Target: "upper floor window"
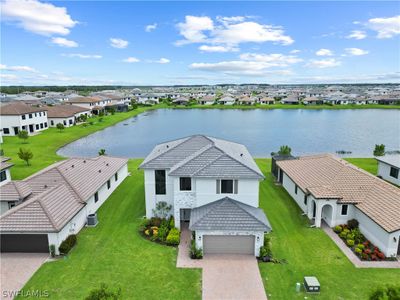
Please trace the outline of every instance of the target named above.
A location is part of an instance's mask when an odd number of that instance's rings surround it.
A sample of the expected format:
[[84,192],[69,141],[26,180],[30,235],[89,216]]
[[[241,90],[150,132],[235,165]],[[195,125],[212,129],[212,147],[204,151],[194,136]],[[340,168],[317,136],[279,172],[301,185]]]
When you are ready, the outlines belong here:
[[392,167],[390,169],[390,176],[396,178],[396,180],[399,176],[399,169]]
[[109,179],[107,182],[107,189],[110,189],[111,187],[111,182]]
[[297,194],[298,190],[298,186],[296,184],[295,186],[295,194]]
[[307,205],[308,199],[307,195],[304,195],[304,204]]
[[98,194],[98,193],[97,191],[94,195],[94,202],[97,203],[99,199]]
[[24,115],[21,115],[22,120],[25,120],[26,118],[27,117],[23,114]]
[[0,182],[5,181],[7,178],[6,171],[4,170],[0,172]]
[[116,182],[117,180],[118,182],[118,173],[115,173],[114,177]]
[[30,120],[33,116],[32,114],[29,114],[29,115]]
[[166,193],[166,171],[164,170],[155,170],[155,189],[156,195],[165,195]]
[[343,206],[342,204],[341,211],[341,215],[345,216],[346,215],[348,214],[348,206],[349,205],[345,204]]
[[191,189],[191,178],[189,177],[180,177],[180,190],[183,191],[191,191],[192,187]]
[[224,179],[222,180],[217,180],[217,194],[237,194],[238,192],[238,180],[230,180]]

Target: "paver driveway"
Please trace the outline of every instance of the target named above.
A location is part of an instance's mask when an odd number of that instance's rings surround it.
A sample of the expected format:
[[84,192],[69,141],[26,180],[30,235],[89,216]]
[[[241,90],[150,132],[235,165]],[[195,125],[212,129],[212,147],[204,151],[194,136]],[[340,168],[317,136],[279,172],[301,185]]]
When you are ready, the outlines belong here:
[[181,241],[179,247],[177,262],[177,267],[196,268],[202,268],[202,296],[203,300],[221,300],[225,299],[236,300],[263,300],[267,299],[256,258],[250,255],[237,255],[219,254],[207,255],[201,260],[193,260],[189,258],[189,245],[191,233],[187,228],[183,228],[181,234]]
[[13,299],[10,296],[12,292],[16,292],[20,290],[36,271],[41,265],[45,262],[49,255],[45,253],[1,253],[0,259],[1,265],[1,299]]

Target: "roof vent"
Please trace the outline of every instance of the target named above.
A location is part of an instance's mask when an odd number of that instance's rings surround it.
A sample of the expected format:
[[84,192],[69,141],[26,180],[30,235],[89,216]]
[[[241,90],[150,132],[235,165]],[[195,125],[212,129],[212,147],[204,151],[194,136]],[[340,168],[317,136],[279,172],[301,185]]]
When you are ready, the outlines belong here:
[[241,153],[240,156],[243,157],[243,153]]
[[169,148],[169,145],[166,145],[166,148]]
[[101,173],[101,169],[97,172]]
[[45,184],[44,187],[45,188],[49,187]]
[[109,163],[106,163],[106,166],[109,166]]
[[70,166],[73,168],[74,168],[74,165]]
[[83,160],[83,163],[86,163],[86,160]]

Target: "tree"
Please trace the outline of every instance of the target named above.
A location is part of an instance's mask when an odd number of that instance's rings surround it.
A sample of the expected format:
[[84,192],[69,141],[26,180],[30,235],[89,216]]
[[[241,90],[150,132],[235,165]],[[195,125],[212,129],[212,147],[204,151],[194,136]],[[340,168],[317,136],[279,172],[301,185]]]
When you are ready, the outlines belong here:
[[29,149],[20,148],[18,153],[17,153],[19,158],[25,161],[28,167],[30,165],[29,161],[33,158],[33,154],[31,150]]
[[116,111],[114,107],[111,107],[109,110],[109,112],[112,114],[110,115],[114,115]]
[[26,130],[22,130],[18,132],[18,138],[24,141],[23,142],[23,143],[27,143],[27,140],[29,136],[27,131]]
[[279,151],[278,154],[280,155],[287,156],[291,155],[291,149],[288,145],[284,145],[282,146],[281,146]]
[[56,126],[56,127],[60,132],[64,130],[65,128],[65,127],[62,123],[58,123]]
[[374,156],[384,156],[385,154],[385,145],[383,144],[380,145],[376,144],[373,153]]
[[369,299],[372,300],[396,300],[400,299],[400,286],[388,286],[386,287],[380,287],[373,292],[370,296]]
[[101,283],[100,288],[96,289],[93,289],[90,293],[85,299],[86,300],[117,300],[121,298],[121,288],[118,288],[117,292],[109,290],[105,283]]
[[153,208],[153,213],[156,217],[163,218],[163,219],[167,217],[168,214],[172,208],[172,206],[170,205],[168,205],[168,203],[164,201],[159,201],[159,203],[158,201],[154,210]]
[[106,150],[104,149],[100,149],[98,153],[98,155],[102,156],[105,155],[106,155]]

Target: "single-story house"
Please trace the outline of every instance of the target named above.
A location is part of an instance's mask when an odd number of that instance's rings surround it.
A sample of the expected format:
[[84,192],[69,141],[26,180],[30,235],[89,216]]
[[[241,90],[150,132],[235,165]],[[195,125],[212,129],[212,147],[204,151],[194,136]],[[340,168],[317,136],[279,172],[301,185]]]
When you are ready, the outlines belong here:
[[232,96],[226,96],[222,97],[222,98],[218,100],[218,104],[227,105],[234,105],[236,101]]
[[189,98],[185,97],[179,97],[173,100],[172,101],[173,104],[178,105],[187,105],[189,102]]
[[1,252],[49,252],[49,246],[54,245],[57,253],[60,245],[69,235],[78,233],[87,222],[88,216],[95,213],[111,194],[128,175],[127,159],[104,156],[100,156],[96,158],[72,158],[56,163],[21,181],[12,181],[3,186],[0,190],[0,198],[2,202],[13,203],[13,207],[0,216],[0,224]]
[[198,101],[198,103],[201,105],[211,105],[215,103],[215,96],[207,95],[203,97],[201,97]]
[[277,179],[292,197],[307,217],[319,228],[324,221],[330,227],[345,223],[351,219],[356,219],[359,223],[360,231],[388,257],[400,255],[400,189],[389,183],[335,156],[329,154],[317,155],[300,157],[296,159],[276,161],[279,170]]
[[294,105],[299,104],[298,96],[296,95],[290,95],[285,98],[281,99],[281,103],[284,104]]
[[81,115],[85,115],[87,117],[91,116],[91,109],[85,108],[80,106],[72,105],[58,105],[54,106],[47,106],[48,113],[49,127],[56,127],[59,123],[64,125],[65,127],[69,127],[75,125],[78,119]]
[[[162,201],[172,206],[170,214],[174,216],[176,228],[181,228],[186,222],[195,233],[197,247],[202,248],[205,255],[212,253],[235,253],[259,255],[259,250],[264,241],[263,234],[272,230],[264,213],[259,207],[259,182],[265,178],[245,146],[236,143],[202,135],[195,135],[177,140],[162,143],[156,146],[140,165],[145,174],[146,217],[152,217],[157,203]],[[217,218],[220,222],[215,222],[212,218]]]
[[11,181],[11,178],[10,169],[14,164],[10,162],[9,163],[10,158],[2,156],[0,156],[0,187]]
[[382,157],[378,157],[376,158],[378,162],[378,176],[385,180],[397,185],[400,186],[400,174],[399,176],[400,168],[400,154],[396,154],[398,155],[387,155]]
[[302,101],[304,105],[318,105],[323,104],[323,100],[321,98],[317,97],[305,97]]

